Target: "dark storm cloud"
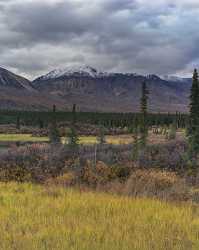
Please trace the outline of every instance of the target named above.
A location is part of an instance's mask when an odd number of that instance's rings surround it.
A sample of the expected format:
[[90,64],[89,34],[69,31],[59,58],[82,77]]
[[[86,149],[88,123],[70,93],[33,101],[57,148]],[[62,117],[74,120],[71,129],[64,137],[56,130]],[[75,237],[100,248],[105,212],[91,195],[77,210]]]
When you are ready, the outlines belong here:
[[46,1],[30,0],[9,0],[4,1],[0,0],[0,50],[1,54],[0,61],[1,65],[32,77],[48,71],[56,67],[63,67],[73,64],[89,64],[100,69],[105,70],[130,71],[140,73],[151,73],[166,74],[185,73],[190,70],[199,59],[198,45],[199,37],[197,30],[199,23],[199,3],[195,0],[160,0],[156,1],[138,0],[50,0]]

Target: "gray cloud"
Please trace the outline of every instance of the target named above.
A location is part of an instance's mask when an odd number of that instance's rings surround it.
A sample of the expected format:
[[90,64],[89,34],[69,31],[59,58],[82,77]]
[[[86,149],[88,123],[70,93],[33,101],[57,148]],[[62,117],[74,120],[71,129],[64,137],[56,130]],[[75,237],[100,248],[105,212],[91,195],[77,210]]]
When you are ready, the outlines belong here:
[[199,22],[199,7],[198,0],[160,0],[156,1],[138,0],[46,0],[42,1],[34,0],[0,0],[0,49],[1,55],[0,60],[0,64],[5,67],[32,78],[44,73],[56,67],[64,67],[73,64],[89,64],[102,70],[113,71],[128,71],[140,73],[173,74],[185,74],[191,72],[193,65],[197,65],[199,58],[198,46],[199,36],[197,29]]

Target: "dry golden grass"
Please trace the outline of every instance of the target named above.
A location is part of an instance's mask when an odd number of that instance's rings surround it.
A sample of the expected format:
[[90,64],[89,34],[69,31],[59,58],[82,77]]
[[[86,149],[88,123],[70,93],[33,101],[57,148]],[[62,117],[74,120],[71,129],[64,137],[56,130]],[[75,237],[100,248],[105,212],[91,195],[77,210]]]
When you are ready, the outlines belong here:
[[196,208],[191,205],[177,206],[162,202],[149,199],[133,199],[125,198],[103,194],[89,193],[82,193],[75,191],[52,187],[43,187],[30,184],[24,184],[9,183],[0,185],[0,250],[65,250],[134,250],[195,250],[199,249],[199,215]]
[[[45,136],[43,137],[32,136],[31,134],[0,134],[0,143],[7,142],[49,142],[49,138]],[[126,134],[124,135],[110,135],[105,137],[107,143],[112,144],[118,145],[119,144],[129,144],[133,142],[133,139],[132,134]],[[163,143],[167,141],[164,135],[157,135],[153,134],[150,130],[148,140],[150,144],[155,144]],[[81,136],[79,137],[80,141],[80,144],[94,144],[98,143],[97,137],[95,136]],[[177,135],[177,139],[180,139],[184,138],[184,133],[178,130]],[[67,138],[62,138],[63,143],[65,143],[66,139]]]

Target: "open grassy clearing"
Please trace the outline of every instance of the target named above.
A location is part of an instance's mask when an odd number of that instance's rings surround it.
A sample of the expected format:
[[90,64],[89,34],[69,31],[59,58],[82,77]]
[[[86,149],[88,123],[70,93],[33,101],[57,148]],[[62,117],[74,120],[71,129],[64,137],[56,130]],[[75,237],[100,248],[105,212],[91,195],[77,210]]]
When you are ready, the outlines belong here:
[[41,142],[39,141],[43,142],[48,141],[48,137],[35,137],[30,134],[0,134],[0,142],[15,142],[19,141],[24,142]]
[[[41,142],[48,142],[50,138],[46,137],[39,137],[33,136],[30,134],[0,134],[0,142]],[[127,144],[132,142],[132,136],[128,135],[126,136],[120,135],[122,136],[108,136],[106,137],[107,143],[116,144]],[[96,136],[80,136],[79,141],[80,144],[94,144],[98,141]],[[62,138],[63,143],[67,140],[64,138]]]
[[[47,137],[41,137],[33,136],[30,134],[0,134],[0,143],[3,142],[49,142],[49,138]],[[130,134],[125,135],[106,136],[106,143],[118,145],[119,144],[128,144],[133,142],[133,138],[131,134]],[[79,139],[79,143],[82,144],[95,144],[99,141],[98,140],[96,136],[80,136]],[[161,135],[155,135],[151,133],[150,132],[149,139],[149,143],[153,144],[156,143],[163,143],[166,141],[165,136]],[[178,139],[182,139],[184,136],[184,132],[179,132],[178,131],[177,136]],[[63,143],[67,140],[64,138],[61,139]]]
[[96,250],[128,250],[132,250],[136,249],[143,250],[195,250],[199,249],[199,215],[196,208],[190,205],[179,206],[173,205],[158,201],[146,199],[131,199],[93,193],[85,193],[53,187],[46,188],[29,184],[23,184],[10,183],[6,184],[0,184],[0,250],[39,250],[44,249],[63,250],[67,249]]

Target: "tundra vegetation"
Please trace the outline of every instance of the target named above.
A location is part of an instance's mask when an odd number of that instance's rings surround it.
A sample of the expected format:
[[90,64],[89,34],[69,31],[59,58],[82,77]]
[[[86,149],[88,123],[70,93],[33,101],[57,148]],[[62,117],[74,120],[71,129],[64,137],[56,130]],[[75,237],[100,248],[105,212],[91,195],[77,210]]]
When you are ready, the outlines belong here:
[[192,87],[190,97],[190,114],[150,114],[150,90],[147,82],[143,82],[141,90],[140,107],[140,113],[134,114],[122,114],[78,112],[75,103],[71,112],[58,111],[55,104],[50,112],[6,111],[0,111],[0,143],[8,148],[0,151],[0,216],[1,222],[0,249],[4,250],[15,249],[19,250],[34,249],[140,249],[146,250],[175,249],[199,249],[199,218],[198,213],[199,189],[199,86],[197,70],[194,70]]

